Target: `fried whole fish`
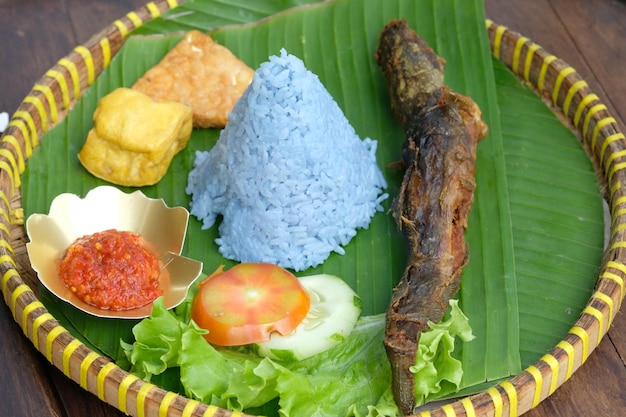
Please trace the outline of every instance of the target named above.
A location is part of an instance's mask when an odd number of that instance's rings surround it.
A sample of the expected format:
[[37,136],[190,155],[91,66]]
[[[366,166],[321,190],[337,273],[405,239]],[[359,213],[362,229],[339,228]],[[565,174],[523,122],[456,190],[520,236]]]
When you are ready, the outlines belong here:
[[421,332],[428,329],[428,321],[439,322],[447,310],[451,299],[459,288],[462,271],[469,258],[469,250],[464,237],[475,188],[476,144],[487,135],[488,127],[482,120],[480,108],[471,98],[451,91],[444,83],[444,61],[402,19],[389,22],[381,33],[375,57],[388,84],[393,112],[407,134],[402,151],[402,159],[406,169],[398,196],[394,200],[392,211],[397,223],[407,238],[409,254],[408,264],[401,280],[394,290],[386,316],[385,348],[392,367],[394,399],[405,415],[414,412],[413,376],[409,369],[415,362],[417,345]]

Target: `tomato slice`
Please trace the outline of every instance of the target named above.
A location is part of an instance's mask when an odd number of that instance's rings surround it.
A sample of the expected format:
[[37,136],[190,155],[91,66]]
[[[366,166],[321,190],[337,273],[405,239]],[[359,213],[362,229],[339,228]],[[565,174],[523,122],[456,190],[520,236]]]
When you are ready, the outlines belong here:
[[286,270],[276,265],[267,263],[241,263],[225,271],[220,267],[199,284],[200,289],[193,301],[191,316],[198,326],[209,331],[204,337],[210,343],[222,346],[232,346],[256,343],[267,340],[274,331],[282,335],[290,334],[307,314],[310,307],[309,294],[295,276]]

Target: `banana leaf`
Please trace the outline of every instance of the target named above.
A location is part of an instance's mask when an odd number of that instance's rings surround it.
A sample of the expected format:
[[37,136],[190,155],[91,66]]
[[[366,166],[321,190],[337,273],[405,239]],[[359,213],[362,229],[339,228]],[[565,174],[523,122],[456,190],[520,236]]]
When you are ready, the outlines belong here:
[[[377,160],[387,180],[390,196],[396,195],[403,173],[387,166],[399,159],[404,134],[391,113],[386,86],[373,58],[381,28],[392,18],[405,18],[447,62],[445,80],[453,89],[471,96],[479,103],[490,129],[489,137],[478,146],[477,191],[469,222],[470,264],[465,268],[459,297],[477,338],[461,347],[459,355],[464,367],[463,387],[469,390],[515,374],[532,363],[558,342],[582,311],[592,291],[602,254],[603,234],[602,200],[593,167],[575,136],[530,89],[520,83],[503,65],[490,56],[481,0],[338,0],[305,6],[316,1],[191,0],[139,28],[63,122],[47,133],[30,159],[23,180],[22,196],[25,214],[47,213],[53,197],[67,191],[81,195],[104,182],[86,173],[76,157],[92,124],[92,115],[100,98],[118,86],[129,86],[176,44],[186,29],[204,30],[253,68],[284,48],[301,59],[320,79],[343,110],[359,135],[379,141]],[[324,272],[339,275],[355,289],[364,300],[364,315],[385,312],[392,289],[404,271],[406,256],[405,242],[389,212],[391,199],[380,214],[346,246],[346,255],[333,254],[322,266],[304,271],[300,275]],[[133,321],[97,319],[79,312],[49,295],[41,297],[58,319],[97,350],[117,359],[120,339],[130,340]],[[196,150],[211,149],[220,131],[195,129],[187,148],[176,156],[165,178],[156,186],[141,188],[147,196],[163,198],[170,206],[188,206],[190,198],[183,192]],[[233,265],[219,255],[214,240],[218,235],[216,226],[203,232],[197,219],[191,217],[183,254],[203,261],[208,274],[221,264]],[[244,26],[223,26],[257,21],[272,14],[270,19]]]

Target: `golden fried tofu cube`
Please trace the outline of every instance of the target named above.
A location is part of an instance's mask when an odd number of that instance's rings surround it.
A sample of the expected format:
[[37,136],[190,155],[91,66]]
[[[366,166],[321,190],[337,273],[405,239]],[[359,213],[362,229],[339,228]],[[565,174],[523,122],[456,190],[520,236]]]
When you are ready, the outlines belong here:
[[131,88],[141,91],[155,99],[176,101],[191,106],[193,113],[194,126],[205,128],[222,128],[227,124],[229,114],[238,100],[252,80],[254,71],[239,59],[227,48],[215,42],[208,36],[196,30],[192,30],[155,66],[149,69]]
[[101,99],[93,116],[94,126],[90,131],[86,141],[78,156],[81,163],[93,175],[112,183],[125,186],[141,186],[155,184],[164,176],[174,156],[186,146],[192,131],[192,112],[188,106],[175,102],[158,102],[140,92],[126,88],[118,88]]

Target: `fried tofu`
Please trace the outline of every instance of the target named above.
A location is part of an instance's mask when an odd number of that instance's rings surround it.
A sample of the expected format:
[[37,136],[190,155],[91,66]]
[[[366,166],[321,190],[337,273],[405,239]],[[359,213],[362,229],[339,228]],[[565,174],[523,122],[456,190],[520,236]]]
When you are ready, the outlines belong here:
[[90,130],[86,141],[78,156],[80,162],[91,174],[114,184],[126,186],[142,186],[155,184],[165,175],[174,156],[186,146],[192,131],[192,113],[190,107],[177,102],[159,102],[140,92],[126,88],[118,88],[101,99],[93,115],[94,127]]
[[229,114],[238,100],[252,80],[254,71],[234,55],[231,51],[215,42],[208,36],[196,30],[192,30],[163,58],[161,62],[146,72],[131,88],[142,92],[157,100],[167,100],[180,102],[192,107],[194,127],[209,128],[222,128],[227,124]]

